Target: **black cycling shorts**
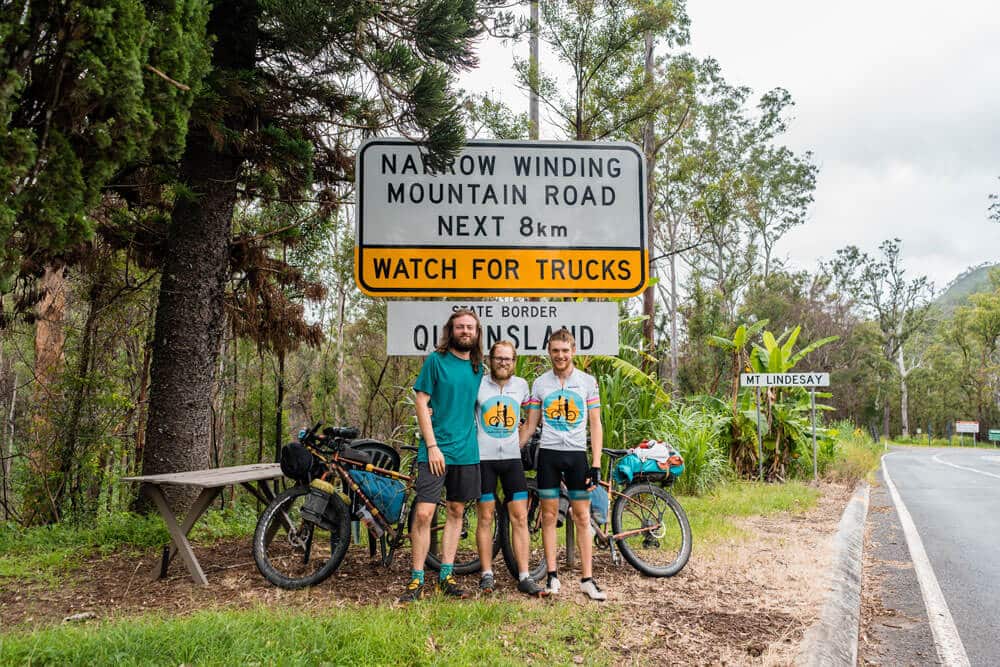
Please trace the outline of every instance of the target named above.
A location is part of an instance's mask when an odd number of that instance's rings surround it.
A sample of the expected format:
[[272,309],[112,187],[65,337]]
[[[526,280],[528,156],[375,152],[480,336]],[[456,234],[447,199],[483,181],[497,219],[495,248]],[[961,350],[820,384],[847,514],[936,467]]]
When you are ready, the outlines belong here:
[[497,481],[499,480],[506,500],[528,500],[527,483],[521,460],[517,459],[480,461],[481,494],[479,502],[494,502],[496,498]]
[[464,502],[478,498],[480,494],[480,483],[479,464],[463,465],[447,464],[444,475],[439,476],[432,474],[426,462],[418,462],[417,467],[417,474],[415,483],[416,495],[416,502],[437,503],[441,496],[442,486],[446,491],[446,500],[456,502]]
[[587,496],[586,478],[589,471],[589,465],[586,451],[578,450],[569,451],[561,450],[553,450],[542,448],[539,453],[537,471],[537,479],[540,498],[558,498],[561,481],[565,483],[571,499],[578,495],[581,499]]

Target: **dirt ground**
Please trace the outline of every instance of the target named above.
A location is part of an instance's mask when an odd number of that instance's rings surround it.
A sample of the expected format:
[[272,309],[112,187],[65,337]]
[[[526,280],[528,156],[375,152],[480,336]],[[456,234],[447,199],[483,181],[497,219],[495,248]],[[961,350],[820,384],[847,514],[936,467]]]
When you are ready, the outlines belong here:
[[[784,514],[747,520],[744,526],[752,537],[744,541],[699,547],[697,534],[690,563],[672,579],[648,579],[626,565],[613,567],[604,551],[595,554],[595,577],[610,594],[606,612],[619,622],[603,640],[606,647],[619,656],[618,664],[739,665],[791,665],[804,632],[818,616],[826,581],[823,574],[831,557],[831,540],[852,489],[836,485],[822,485],[822,497],[817,506],[803,515]],[[400,552],[389,570],[367,563],[366,553],[353,549],[337,573],[323,584],[307,591],[283,591],[268,584],[254,567],[249,538],[194,545],[210,586],[195,586],[178,560],[171,564],[167,579],[153,580],[150,575],[160,553],[120,554],[94,558],[56,584],[28,583],[0,579],[0,628],[28,628],[60,623],[73,614],[89,613],[102,620],[144,613],[183,614],[210,608],[250,608],[261,604],[323,609],[375,604],[394,599],[408,579],[408,554]],[[553,601],[520,599],[500,563],[498,570],[500,589],[494,596],[523,600],[523,604],[549,604]],[[562,595],[557,604],[591,604],[578,595]],[[474,587],[476,578],[468,576],[466,586]]]

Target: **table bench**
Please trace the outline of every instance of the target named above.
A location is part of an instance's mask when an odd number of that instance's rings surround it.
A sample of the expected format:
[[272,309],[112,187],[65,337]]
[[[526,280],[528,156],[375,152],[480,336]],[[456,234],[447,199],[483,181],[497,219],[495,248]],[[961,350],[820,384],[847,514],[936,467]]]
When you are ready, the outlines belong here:
[[[187,538],[188,533],[217,496],[225,487],[240,484],[264,504],[268,504],[275,496],[267,481],[283,477],[279,464],[257,464],[122,478],[127,481],[140,483],[140,491],[153,501],[164,521],[171,536],[172,546],[165,550],[158,577],[162,578],[170,561],[176,554],[180,555],[192,578],[198,584],[207,585],[207,580]],[[163,492],[164,485],[192,486],[202,488],[201,492],[185,514],[182,523],[178,523],[177,518],[169,506]]]

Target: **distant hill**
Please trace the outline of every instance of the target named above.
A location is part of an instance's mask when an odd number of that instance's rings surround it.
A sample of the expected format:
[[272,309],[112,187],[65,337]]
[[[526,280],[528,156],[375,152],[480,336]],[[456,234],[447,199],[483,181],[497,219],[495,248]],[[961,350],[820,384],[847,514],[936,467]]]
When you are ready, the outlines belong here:
[[992,268],[1000,267],[1000,264],[992,264],[986,263],[975,267],[971,267],[954,279],[937,298],[935,302],[946,315],[953,313],[958,306],[966,305],[967,296],[986,290],[989,285],[989,273]]

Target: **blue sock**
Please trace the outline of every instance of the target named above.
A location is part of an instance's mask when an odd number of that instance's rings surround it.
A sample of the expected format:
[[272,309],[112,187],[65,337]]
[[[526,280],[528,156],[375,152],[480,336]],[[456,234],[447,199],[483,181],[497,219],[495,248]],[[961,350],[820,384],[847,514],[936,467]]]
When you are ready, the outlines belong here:
[[413,579],[417,579],[422,586],[424,582],[424,570],[411,570],[411,582]]
[[446,580],[448,577],[452,575],[453,569],[453,563],[446,564],[442,563],[440,567],[439,575],[439,579],[442,581]]

